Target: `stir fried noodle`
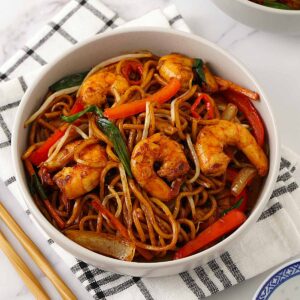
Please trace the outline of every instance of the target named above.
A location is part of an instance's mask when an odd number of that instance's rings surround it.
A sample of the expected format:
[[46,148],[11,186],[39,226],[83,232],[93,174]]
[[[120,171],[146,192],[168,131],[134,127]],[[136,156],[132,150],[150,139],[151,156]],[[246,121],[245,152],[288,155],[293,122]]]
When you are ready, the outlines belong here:
[[[268,148],[263,121],[252,103],[259,100],[258,94],[223,78],[216,76],[201,59],[190,58],[180,54],[171,54],[159,57],[147,51],[119,56],[100,63],[88,72],[70,75],[58,81],[50,87],[41,107],[24,124],[29,127],[28,148],[22,157],[27,171],[32,194],[36,204],[50,223],[72,240],[93,251],[122,260],[157,261],[172,259],[182,247],[189,248],[191,241],[198,246],[188,251],[193,253],[211,246],[240,225],[231,214],[236,210],[246,218],[257,200],[264,178],[268,171]],[[229,230],[219,233],[213,231],[217,223],[228,219],[232,226]],[[203,246],[196,243],[208,228],[213,229],[208,239],[202,239]]]

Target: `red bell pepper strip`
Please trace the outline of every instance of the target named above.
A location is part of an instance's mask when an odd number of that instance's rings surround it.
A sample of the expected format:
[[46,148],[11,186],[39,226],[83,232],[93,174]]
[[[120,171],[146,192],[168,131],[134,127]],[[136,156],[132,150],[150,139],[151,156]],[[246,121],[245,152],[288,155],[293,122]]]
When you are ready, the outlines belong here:
[[[120,222],[118,218],[117,218],[100,202],[96,200],[94,200],[90,203],[93,207],[95,209],[105,216],[107,218],[108,218],[113,225],[119,232],[123,237],[129,240],[130,240],[130,238],[127,230],[124,225]],[[137,248],[137,250],[145,259],[149,261],[150,260],[153,258],[152,254],[146,250],[141,248]]]
[[[63,126],[55,131],[44,143],[29,156],[29,160],[35,165],[37,166],[41,164],[43,162],[47,160],[48,156],[49,149],[65,134],[67,127],[68,126],[64,125]],[[79,112],[83,110],[84,106],[81,100],[81,98],[78,98],[75,102],[70,112],[71,115]]]
[[207,246],[211,243],[216,241],[225,235],[231,232],[235,229],[239,227],[247,219],[246,215],[242,212],[236,209],[232,210],[212,224],[204,230],[194,239],[190,241],[181,248],[175,253],[174,259],[178,259],[186,257],[202,249]]
[[204,93],[198,93],[197,96],[197,98],[191,108],[191,113],[194,118],[199,119],[200,119],[200,115],[196,112],[196,109],[199,105],[202,100],[204,101],[206,105],[206,109],[208,114],[208,118],[211,119],[213,119],[215,114],[213,102],[209,95]]
[[143,66],[140,62],[134,61],[125,61],[121,69],[122,74],[124,75],[128,82],[132,85],[139,85],[141,82],[143,70]]
[[48,156],[48,152],[51,147],[65,134],[66,129],[60,130],[62,129],[58,129],[37,149],[34,151],[32,153],[29,157],[29,159],[33,164],[37,166],[41,164],[43,162],[47,160]]
[[262,119],[257,111],[249,99],[249,98],[241,94],[235,92],[233,91],[227,90],[222,93],[225,97],[227,101],[232,103],[236,105],[241,112],[245,115],[253,129],[253,132],[257,142],[262,148],[264,144],[265,134],[264,125]]
[[75,114],[83,110],[84,109],[84,105],[81,98],[77,98],[70,112],[70,116],[71,115]]
[[156,102],[162,104],[166,102],[178,92],[181,86],[181,84],[179,80],[175,78],[172,78],[167,85],[155,93],[143,99],[134,101],[116,106],[111,108],[106,109],[104,112],[104,116],[108,118],[113,120],[123,118],[137,114],[146,111],[146,102]]

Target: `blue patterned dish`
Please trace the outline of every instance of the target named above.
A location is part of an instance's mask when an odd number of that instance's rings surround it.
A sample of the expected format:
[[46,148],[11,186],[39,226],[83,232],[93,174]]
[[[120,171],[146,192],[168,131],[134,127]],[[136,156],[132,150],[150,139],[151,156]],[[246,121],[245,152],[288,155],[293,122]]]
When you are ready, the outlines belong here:
[[252,300],[266,300],[289,299],[291,300],[296,299],[300,299],[300,261],[299,259],[291,261],[286,264],[281,266],[272,273],[262,284],[254,296]]

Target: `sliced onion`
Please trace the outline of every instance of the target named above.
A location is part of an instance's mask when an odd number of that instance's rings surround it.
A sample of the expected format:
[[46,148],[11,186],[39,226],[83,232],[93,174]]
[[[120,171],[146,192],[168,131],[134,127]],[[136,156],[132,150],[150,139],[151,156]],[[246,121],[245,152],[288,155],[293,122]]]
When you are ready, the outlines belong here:
[[238,110],[237,106],[231,103],[229,103],[226,107],[221,116],[221,119],[231,121],[237,116]]
[[[100,63],[90,70],[89,72],[84,79],[83,82],[90,76],[95,73],[99,70],[109,65],[120,61],[121,60],[125,59],[140,58],[145,58],[153,56],[152,53],[148,52],[149,53],[136,53],[121,55],[116,57],[110,58]],[[81,90],[78,90],[77,95],[78,96],[80,91]]]
[[142,139],[144,139],[148,137],[148,133],[150,124],[150,120],[151,116],[150,111],[150,102],[148,102],[150,101],[146,102],[146,109],[145,118],[144,127],[142,135]]
[[187,181],[190,183],[192,183],[196,181],[200,174],[200,167],[199,160],[192,142],[191,138],[189,134],[187,134],[186,138],[188,146],[192,155],[194,161],[195,167],[195,172],[194,176],[190,179]]
[[27,120],[25,122],[24,126],[26,127],[36,119],[39,115],[45,111],[55,98],[64,94],[70,94],[77,91],[78,90],[80,86],[76,86],[61,90],[60,90],[54,93],[49,96],[38,110]]
[[255,168],[249,167],[243,167],[239,172],[232,183],[231,187],[231,191],[234,196],[238,196],[244,189],[249,182],[256,176],[257,172]]
[[132,261],[134,257],[135,251],[135,247],[134,243],[123,238],[113,235],[104,233],[100,233],[91,231],[67,230],[64,234],[73,241],[84,247],[101,254],[116,258],[120,260],[128,261]]

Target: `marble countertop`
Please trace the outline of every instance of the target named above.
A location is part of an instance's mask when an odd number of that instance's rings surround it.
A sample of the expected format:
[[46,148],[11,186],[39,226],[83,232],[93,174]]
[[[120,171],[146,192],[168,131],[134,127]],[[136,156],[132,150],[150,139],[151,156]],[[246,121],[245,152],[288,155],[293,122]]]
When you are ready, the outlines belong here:
[[[300,78],[299,74],[300,66],[300,37],[274,35],[241,25],[225,15],[220,11],[208,0],[149,0],[101,0],[109,7],[119,13],[122,18],[128,20],[138,17],[150,10],[164,7],[174,2],[193,32],[219,45],[241,60],[256,77],[263,87],[271,102],[283,144],[300,154],[300,144],[299,140],[300,132]],[[0,36],[0,65],[8,58],[64,5],[69,0],[11,0],[9,1],[1,1]],[[79,299],[92,299],[64,263],[54,252],[33,225],[20,207],[16,205],[12,196],[0,181],[0,190],[1,200],[17,221],[47,257],[56,270],[75,293]],[[0,251],[0,299],[34,299],[15,271],[4,254]],[[230,300],[245,299],[251,299],[255,291],[270,271],[252,279],[248,280],[217,295],[211,296],[210,300]],[[32,261],[5,226],[0,221],[0,229],[7,237],[17,251],[23,258],[48,292],[52,299],[59,299],[56,290]]]

